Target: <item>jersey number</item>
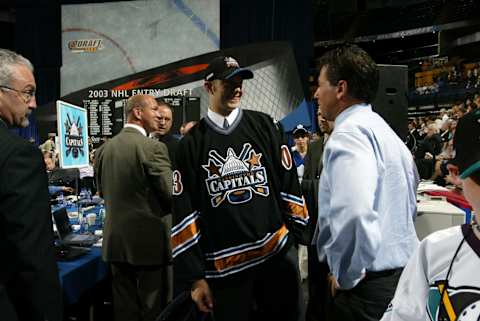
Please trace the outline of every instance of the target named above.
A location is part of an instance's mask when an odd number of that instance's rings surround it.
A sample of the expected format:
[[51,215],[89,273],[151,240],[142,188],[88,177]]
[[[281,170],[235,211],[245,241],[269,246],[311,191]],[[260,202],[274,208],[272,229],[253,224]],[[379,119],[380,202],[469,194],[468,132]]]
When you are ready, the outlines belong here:
[[281,161],[282,165],[286,170],[290,170],[292,168],[293,160],[292,162],[292,157],[289,150],[288,146],[284,145],[282,145],[281,148]]
[[183,184],[181,180],[181,174],[178,170],[174,170],[176,171],[173,171],[173,195],[180,195],[183,191]]

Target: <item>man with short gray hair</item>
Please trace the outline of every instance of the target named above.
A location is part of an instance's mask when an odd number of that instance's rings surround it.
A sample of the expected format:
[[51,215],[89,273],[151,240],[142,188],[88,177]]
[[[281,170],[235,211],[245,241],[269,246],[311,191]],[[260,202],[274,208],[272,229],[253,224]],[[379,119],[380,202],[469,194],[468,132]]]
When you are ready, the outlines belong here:
[[40,150],[27,141],[10,132],[7,127],[27,127],[29,123],[28,116],[36,108],[35,93],[36,85],[33,73],[33,66],[27,59],[12,51],[0,49],[0,252],[3,258],[0,275],[0,315],[2,320],[49,321],[62,321],[62,312],[61,293],[53,247],[53,234],[46,171]]

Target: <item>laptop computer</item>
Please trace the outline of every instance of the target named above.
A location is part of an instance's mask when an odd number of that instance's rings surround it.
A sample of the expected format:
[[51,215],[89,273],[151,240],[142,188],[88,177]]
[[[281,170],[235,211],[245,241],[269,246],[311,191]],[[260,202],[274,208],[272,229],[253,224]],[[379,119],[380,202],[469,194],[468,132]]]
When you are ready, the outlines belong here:
[[56,244],[55,247],[55,252],[57,261],[70,261],[82,256],[90,252],[91,248],[72,246],[61,244]]
[[71,226],[69,220],[66,208],[63,207],[53,212],[53,217],[55,221],[58,235],[62,243],[66,245],[91,246],[97,242],[100,237],[95,235],[87,234],[74,234]]

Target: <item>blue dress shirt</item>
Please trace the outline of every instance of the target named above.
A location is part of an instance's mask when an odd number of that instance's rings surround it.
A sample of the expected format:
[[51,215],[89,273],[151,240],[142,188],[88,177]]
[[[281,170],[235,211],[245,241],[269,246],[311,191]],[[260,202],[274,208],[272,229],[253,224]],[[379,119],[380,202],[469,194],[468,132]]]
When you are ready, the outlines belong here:
[[370,105],[360,104],[349,107],[337,116],[333,133],[326,144],[323,156],[324,167],[321,176],[319,190],[319,217],[315,239],[320,260],[327,260],[330,268],[342,289],[352,289],[363,277],[366,271],[381,271],[405,266],[409,258],[419,243],[414,226],[414,221],[416,214],[416,191],[418,183],[418,174],[411,154],[403,142],[377,113],[373,112]]

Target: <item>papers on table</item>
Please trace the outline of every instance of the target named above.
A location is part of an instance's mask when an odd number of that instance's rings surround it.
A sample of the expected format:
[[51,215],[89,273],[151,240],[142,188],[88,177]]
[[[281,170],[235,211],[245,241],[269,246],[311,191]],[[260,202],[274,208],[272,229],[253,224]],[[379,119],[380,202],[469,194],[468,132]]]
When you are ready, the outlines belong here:
[[421,182],[420,182],[418,187],[417,189],[417,193],[420,193],[428,191],[450,191],[447,188],[437,185],[430,181],[423,181]]

